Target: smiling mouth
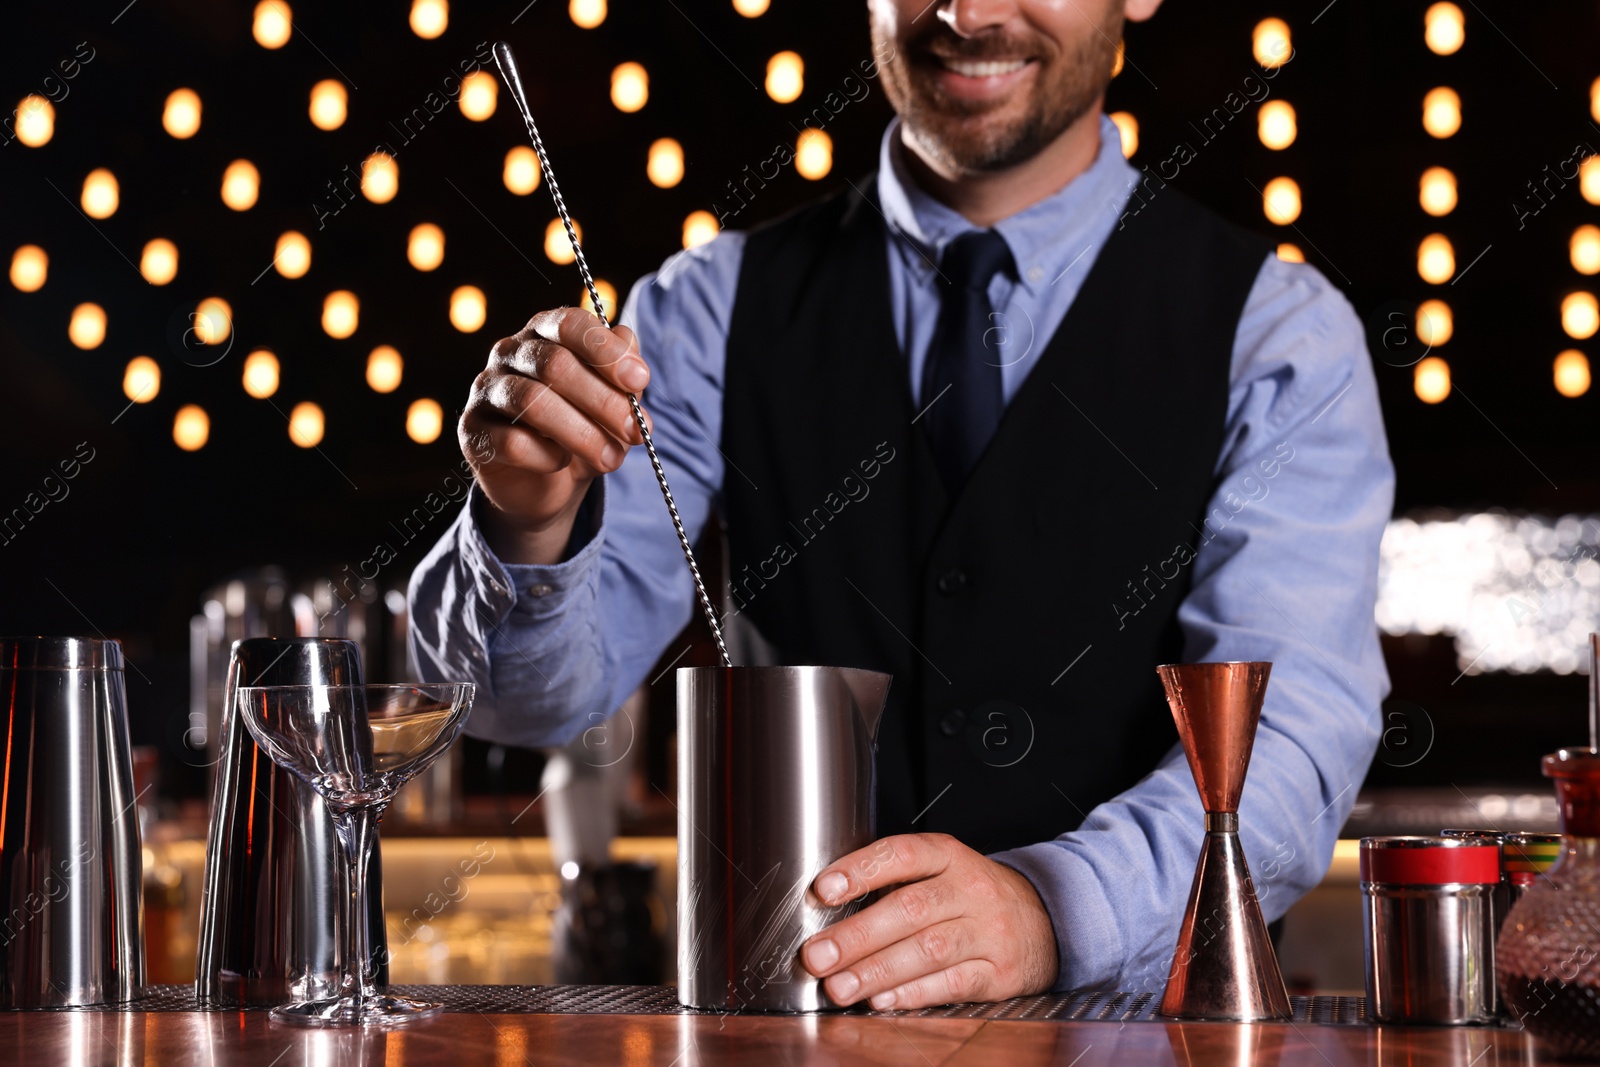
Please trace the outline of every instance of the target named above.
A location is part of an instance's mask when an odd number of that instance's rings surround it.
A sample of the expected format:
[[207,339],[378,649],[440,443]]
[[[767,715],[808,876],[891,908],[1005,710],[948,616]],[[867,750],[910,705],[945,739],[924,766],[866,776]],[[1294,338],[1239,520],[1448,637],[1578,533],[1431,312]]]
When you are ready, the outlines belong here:
[[1020,70],[1028,64],[1029,60],[1025,59],[997,60],[974,60],[949,57],[935,57],[940,66],[947,70],[968,78],[981,78],[1003,76]]

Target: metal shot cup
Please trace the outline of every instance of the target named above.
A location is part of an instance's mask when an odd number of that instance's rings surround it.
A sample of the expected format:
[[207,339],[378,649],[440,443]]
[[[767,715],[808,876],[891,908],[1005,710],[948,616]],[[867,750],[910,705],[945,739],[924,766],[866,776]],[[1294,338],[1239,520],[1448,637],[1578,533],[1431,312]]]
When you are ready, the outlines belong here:
[[1506,878],[1508,911],[1531,885],[1553,865],[1562,853],[1563,837],[1558,833],[1514,832],[1503,835],[1502,868]]
[[1368,1012],[1378,1022],[1455,1025],[1493,1022],[1496,1009],[1494,958],[1495,919],[1494,898],[1501,880],[1499,843],[1478,837],[1368,837],[1360,840],[1360,862]]
[[4,723],[0,809],[0,1008],[51,1008],[109,1004],[136,999],[145,981],[142,921],[142,854],[131,763],[121,647],[113,640],[71,637],[0,637],[0,723]]

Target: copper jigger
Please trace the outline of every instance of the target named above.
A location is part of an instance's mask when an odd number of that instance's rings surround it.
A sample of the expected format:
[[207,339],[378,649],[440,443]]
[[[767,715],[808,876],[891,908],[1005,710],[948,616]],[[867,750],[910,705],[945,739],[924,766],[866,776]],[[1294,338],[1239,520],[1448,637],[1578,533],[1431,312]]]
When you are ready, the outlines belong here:
[[1206,838],[1198,862],[1159,1014],[1184,1019],[1249,1021],[1292,1018],[1290,1003],[1240,843],[1237,813],[1271,665],[1263,661],[1164,665],[1157,667],[1206,813]]

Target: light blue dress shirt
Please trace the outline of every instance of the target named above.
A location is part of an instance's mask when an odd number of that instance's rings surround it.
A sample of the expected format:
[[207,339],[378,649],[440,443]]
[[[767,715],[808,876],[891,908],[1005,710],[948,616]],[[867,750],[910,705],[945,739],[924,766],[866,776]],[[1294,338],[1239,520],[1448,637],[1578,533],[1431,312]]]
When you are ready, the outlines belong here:
[[[1321,880],[1380,736],[1380,703],[1389,688],[1373,618],[1379,541],[1392,507],[1393,475],[1362,326],[1348,303],[1316,269],[1268,256],[1249,294],[1235,338],[1224,444],[1216,460],[1216,488],[1180,616],[1187,660],[1268,660],[1274,665],[1240,812],[1244,848],[1269,921]],[[412,577],[412,651],[425,679],[474,679],[480,688],[469,731],[519,746],[559,746],[608,716],[641,681],[694,610],[690,579],[643,448],[635,448],[616,473],[603,477],[589,539],[566,561],[553,566],[508,565],[492,555],[474,518],[478,492]],[[1098,987],[1157,992],[1163,988],[1203,833],[1202,806],[1180,748],[1174,746],[1136,787],[1085,812],[1064,788],[1063,824],[1082,822],[1072,833],[994,856],[1030,878],[1052,918],[1058,944],[1061,989]],[[659,451],[691,538],[704,527],[725,479],[745,476],[720,447],[725,345],[745,237],[727,230],[711,242],[678,255],[634,287],[621,320],[635,328],[653,379],[647,395]],[[1097,160],[1058,193],[995,225],[1012,250],[1018,277],[997,276],[989,291],[1005,341],[1003,392],[1010,401],[1071,305],[1105,241],[1120,223],[1139,173],[1123,159],[1115,126],[1103,118]],[[917,188],[902,164],[898,122],[882,138],[879,179],[895,326],[915,392],[938,311],[936,263],[944,246],[972,224]],[[1098,427],[1110,440],[1139,432],[1131,425]],[[1119,606],[1084,605],[1085,610],[1129,611],[1132,601]]]

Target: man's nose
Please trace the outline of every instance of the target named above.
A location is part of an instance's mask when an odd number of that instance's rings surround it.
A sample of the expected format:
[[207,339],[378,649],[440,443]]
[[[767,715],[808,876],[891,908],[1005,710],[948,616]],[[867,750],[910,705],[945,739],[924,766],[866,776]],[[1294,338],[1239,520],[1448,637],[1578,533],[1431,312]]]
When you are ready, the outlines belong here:
[[1019,5],[1018,0],[949,0],[939,6],[938,17],[957,34],[963,37],[975,37],[990,29],[1005,24],[1017,13]]

